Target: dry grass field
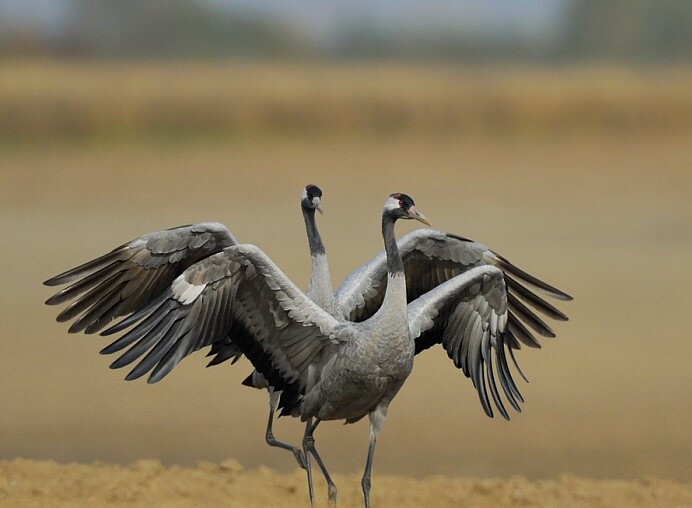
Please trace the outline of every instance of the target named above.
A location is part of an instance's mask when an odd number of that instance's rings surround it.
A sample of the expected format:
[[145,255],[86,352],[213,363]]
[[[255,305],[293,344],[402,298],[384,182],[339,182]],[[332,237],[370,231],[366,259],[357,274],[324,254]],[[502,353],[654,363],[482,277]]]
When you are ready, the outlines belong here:
[[404,133],[448,138],[462,135],[535,134],[557,136],[583,132],[621,136],[633,132],[648,134],[692,130],[692,73],[690,69],[658,68],[647,71],[601,67],[544,69],[468,67],[430,64],[415,66],[391,63],[337,65],[315,64],[263,64],[233,61],[217,63],[70,63],[9,61],[0,64],[0,136],[7,140],[16,138],[133,137],[151,132],[160,135],[197,135],[221,132],[233,135],[286,134],[299,135],[361,133],[392,135]]
[[[628,119],[626,106],[611,106],[624,131],[574,119],[574,128],[552,136],[545,111],[533,125],[526,115],[512,131],[494,131],[488,118],[484,133],[467,131],[461,111],[472,106],[474,93],[440,85],[458,122],[438,131],[412,118],[429,118],[425,103],[441,104],[437,93],[404,81],[401,90],[412,127],[394,131],[350,129],[345,136],[334,119],[323,130],[301,128],[293,98],[282,128],[267,135],[268,119],[254,119],[263,128],[241,137],[223,127],[211,135],[197,133],[195,121],[224,116],[242,91],[254,112],[283,94],[309,98],[312,82],[325,83],[331,111],[306,113],[306,124],[320,126],[315,114],[345,118],[365,93],[389,100],[386,71],[371,70],[370,80],[340,68],[307,71],[255,68],[250,85],[235,81],[228,69],[166,66],[162,75],[138,64],[93,67],[23,63],[22,73],[0,73],[0,109],[34,112],[27,117],[15,112],[15,127],[0,113],[0,128],[7,136],[0,145],[0,248],[3,289],[0,294],[0,506],[307,506],[306,488],[291,456],[264,445],[265,394],[239,386],[251,367],[247,362],[206,369],[203,355],[190,357],[160,384],[126,383],[98,352],[108,341],[98,336],[68,335],[44,301],[51,293],[42,280],[145,232],[202,220],[224,221],[240,240],[257,244],[301,287],[307,283],[309,262],[298,200],[301,187],[311,181],[323,187],[326,215],[319,218],[336,283],[381,249],[378,218],[383,200],[391,191],[409,192],[437,228],[480,240],[527,270],[573,294],[575,301],[562,306],[572,320],[555,326],[559,338],[543,341],[543,350],[521,350],[517,358],[532,383],[520,385],[527,402],[510,422],[485,417],[470,383],[439,350],[420,355],[411,378],[396,399],[378,445],[373,488],[375,506],[433,506],[692,507],[692,379],[689,317],[692,239],[691,92],[674,82],[646,75],[643,83],[624,80],[619,94],[609,77],[600,88],[593,71],[537,74],[546,101],[562,112],[582,108],[567,98],[582,86],[581,96],[612,97],[667,119],[659,129]],[[316,434],[323,457],[336,473],[343,507],[360,505],[359,475],[367,447],[367,422],[353,425],[325,424]],[[157,91],[169,105],[186,96],[191,138],[159,138]],[[498,85],[513,101],[495,103],[498,112],[540,99],[527,71],[517,71],[516,86]],[[33,103],[74,104],[75,118],[92,118],[90,127],[69,119]],[[296,441],[302,430],[297,422],[282,419],[276,426],[277,436]],[[199,99],[211,106],[218,93],[219,111],[192,106]],[[276,90],[263,77],[284,72]],[[424,82],[441,78],[398,69]],[[163,76],[188,76],[166,88]],[[113,134],[118,117],[127,136]],[[651,104],[674,104],[665,114]],[[411,224],[401,224],[397,233],[411,231]],[[640,93],[654,102],[631,100]],[[285,74],[296,73],[293,88]]]

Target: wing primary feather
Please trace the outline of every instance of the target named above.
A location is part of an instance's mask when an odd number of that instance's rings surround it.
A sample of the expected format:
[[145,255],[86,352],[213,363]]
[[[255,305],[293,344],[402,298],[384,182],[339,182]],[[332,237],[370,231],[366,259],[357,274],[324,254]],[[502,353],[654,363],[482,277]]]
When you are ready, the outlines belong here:
[[110,291],[105,293],[100,300],[93,303],[93,305],[68,328],[68,333],[76,333],[88,329],[99,328],[99,321],[104,313],[118,304],[120,300],[119,291],[125,284],[124,282],[116,286]]
[[521,349],[521,344],[513,335],[509,333],[505,333],[504,337],[507,345],[507,347],[514,349]]
[[507,293],[507,299],[509,308],[513,310],[524,322],[542,336],[553,338],[556,336],[553,330],[527,307],[515,296],[511,293]]
[[509,348],[508,349],[509,353],[515,367],[519,373],[522,378],[523,378],[525,382],[529,383],[529,381],[519,366],[514,354],[513,349]]
[[524,344],[529,347],[536,348],[541,348],[541,345],[521,321],[509,310],[509,316],[507,328],[511,331],[514,337],[518,339]]
[[118,286],[120,273],[115,273],[105,281],[92,289],[60,312],[56,319],[59,322],[64,322],[72,319],[101,300],[116,287]]
[[[242,355],[242,352],[235,343],[229,342],[222,345],[220,343],[212,344],[212,349],[207,356],[213,356],[212,360],[207,364],[207,368],[221,363],[232,358],[231,364],[235,363]],[[214,345],[219,344],[218,349],[214,350]]]
[[154,308],[162,304],[161,298],[156,298],[146,304],[146,306],[140,309],[129,316],[110,327],[100,332],[100,335],[105,336],[109,336],[119,332],[139,321],[145,316]]
[[554,298],[565,301],[574,300],[571,296],[564,292],[540,280],[534,276],[524,271],[512,264],[509,260],[498,254],[493,252],[497,259],[499,267],[504,271],[512,274],[546,293]]
[[508,366],[507,363],[504,344],[499,344],[496,350],[496,354],[497,368],[501,375],[502,385],[508,400],[518,412],[522,412],[517,402],[525,402],[514,381]]
[[[136,327],[100,351],[101,354],[111,354],[121,350],[147,334],[159,324],[169,313],[175,305],[170,299],[160,303],[159,307],[149,315]],[[142,317],[140,315],[136,321]]]
[[[203,343],[210,338],[215,337],[218,333],[217,327],[207,328],[200,329],[194,326],[188,326],[188,328],[180,335],[176,341],[165,353],[160,361],[154,366],[147,380],[147,384],[153,384],[159,381],[172,371],[175,366],[192,351],[196,350],[202,347]],[[227,300],[228,292],[222,292],[221,297],[215,299],[221,309],[225,308],[224,304]],[[192,317],[193,322],[198,322],[195,318],[202,310],[196,312]],[[212,316],[220,316],[218,309]],[[186,322],[190,320],[190,314],[186,318]]]
[[[461,368],[462,364],[462,342],[464,338],[461,332],[461,324],[464,314],[455,310],[449,318],[447,326],[445,330],[445,341],[449,341],[449,346],[445,346],[448,350],[448,354],[457,368]],[[446,337],[450,335],[450,339]]]
[[556,320],[564,321],[568,321],[568,316],[555,307],[532,292],[513,278],[506,274],[503,276],[508,285],[510,292],[515,291],[524,300],[537,310]]
[[468,355],[466,359],[468,363],[468,367],[471,371],[471,376],[472,380],[477,380],[478,376],[478,372],[482,367],[482,355],[480,343],[480,337],[482,333],[481,319],[476,312],[471,323],[471,328],[467,334],[465,334],[466,340],[469,344],[468,349]]
[[493,418],[494,416],[488,397],[486,388],[485,383],[485,378],[483,374],[482,369],[475,369],[475,373],[472,379],[476,378],[475,379],[474,384],[478,393],[480,401],[484,411],[488,417]]
[[153,329],[141,337],[141,339],[122,355],[111,364],[110,368],[114,369],[123,367],[130,364],[145,353],[150,348],[156,343],[163,338],[176,321],[175,313],[171,313],[164,316],[156,325]]
[[509,420],[510,418],[503,404],[496,386],[492,364],[491,354],[489,346],[488,348],[487,354],[488,360],[486,363],[486,371],[488,382],[493,399],[496,406],[505,420]]
[[122,305],[122,301],[118,294],[114,294],[109,302],[110,306],[106,309],[106,305],[101,305],[105,310],[98,312],[98,314],[84,330],[85,334],[92,334],[101,329],[112,320],[118,309]]
[[507,360],[505,357],[505,349],[504,344],[500,343],[495,351],[495,363],[502,388],[508,400],[516,412],[521,413],[521,407],[518,402],[519,401],[523,402],[521,395],[514,382],[512,375],[507,367]]
[[147,384],[153,384],[164,378],[186,355],[184,348],[176,347],[175,345],[169,349],[164,357],[153,369],[147,380]]
[[113,263],[79,280],[73,284],[59,291],[45,301],[46,305],[55,305],[63,303],[92,288],[116,273],[115,268],[122,264],[118,261],[114,261]]
[[125,378],[128,381],[137,379],[156,367],[161,360],[171,349],[177,343],[181,342],[188,332],[179,333],[181,323],[178,319],[165,334],[138,364],[129,372]]
[[47,280],[42,284],[49,286],[55,286],[73,282],[101,268],[106,265],[118,260],[122,260],[127,258],[126,252],[128,248],[127,243],[102,256],[66,271]]

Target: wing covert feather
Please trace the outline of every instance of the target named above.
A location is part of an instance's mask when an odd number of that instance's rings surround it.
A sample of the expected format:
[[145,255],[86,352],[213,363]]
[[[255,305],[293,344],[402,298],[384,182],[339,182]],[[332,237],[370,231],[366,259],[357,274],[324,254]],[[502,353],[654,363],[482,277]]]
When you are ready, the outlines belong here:
[[208,346],[218,353],[246,354],[258,371],[278,387],[293,385],[305,387],[307,369],[311,363],[320,361],[324,354],[340,342],[339,328],[342,324],[310,300],[287,278],[261,250],[251,245],[235,245],[204,259],[186,269],[158,299],[157,304],[127,319],[132,329],[104,350],[105,354],[117,351],[130,344],[134,344],[111,366],[118,368],[142,358],[126,379],[135,379],[149,372],[149,382],[159,381],[180,361],[193,352]]
[[49,298],[45,303],[52,305],[73,301],[70,305],[58,315],[58,321],[67,321],[77,318],[70,328],[70,332],[93,333],[100,330],[116,317],[124,316],[145,307],[150,301],[166,290],[177,276],[197,261],[237,243],[227,228],[220,223],[206,222],[146,234],[122,245],[102,256],[49,279],[43,283],[49,286],[68,285]]
[[[541,298],[520,282],[526,283],[551,297],[561,300],[572,300],[569,295],[518,268],[509,261],[482,244],[457,235],[429,229],[418,229],[402,237],[397,243],[404,263],[407,285],[407,301],[411,302],[428,291],[468,270],[481,266],[493,266],[502,270],[509,295],[509,308],[512,312],[512,321],[519,338],[523,343],[536,347],[539,343],[531,330],[543,336],[555,337],[553,330],[531,310],[528,305],[551,319],[566,321],[568,316]],[[349,276],[336,293],[337,306],[342,310],[344,319],[358,322],[366,319],[375,313],[382,303],[386,287],[386,257],[382,252]],[[512,348],[517,340],[508,339]]]

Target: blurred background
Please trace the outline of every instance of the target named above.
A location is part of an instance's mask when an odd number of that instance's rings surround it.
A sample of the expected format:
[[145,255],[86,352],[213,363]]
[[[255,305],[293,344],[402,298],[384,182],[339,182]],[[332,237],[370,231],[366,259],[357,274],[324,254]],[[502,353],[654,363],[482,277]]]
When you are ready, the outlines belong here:
[[[485,418],[471,384],[439,350],[419,356],[413,374],[393,405],[378,448],[376,472],[402,474],[524,475],[536,479],[569,472],[594,477],[664,476],[692,480],[692,345],[689,322],[692,233],[692,3],[681,0],[359,0],[355,1],[201,0],[0,0],[0,249],[3,289],[0,293],[0,460],[18,457],[78,461],[129,461],[147,457],[180,464],[234,458],[246,465],[293,469],[293,457],[263,445],[267,396],[239,385],[251,368],[247,362],[206,369],[202,352],[188,359],[160,384],[126,383],[97,352],[109,342],[97,336],[70,336],[43,302],[52,292],[40,282],[146,232],[204,220],[223,221],[241,241],[258,244],[299,286],[306,287],[310,264],[298,200],[304,184],[322,186],[327,214],[319,219],[336,284],[381,249],[378,218],[384,197],[395,191],[409,192],[437,228],[481,241],[528,271],[572,294],[576,301],[561,306],[572,320],[555,326],[559,338],[543,341],[543,350],[521,350],[517,357],[532,383],[521,387],[527,402],[511,422]],[[361,468],[367,447],[367,422],[352,425],[324,424],[317,433],[323,457],[336,471],[351,472]],[[283,419],[275,427],[277,436],[298,442],[299,423]]]

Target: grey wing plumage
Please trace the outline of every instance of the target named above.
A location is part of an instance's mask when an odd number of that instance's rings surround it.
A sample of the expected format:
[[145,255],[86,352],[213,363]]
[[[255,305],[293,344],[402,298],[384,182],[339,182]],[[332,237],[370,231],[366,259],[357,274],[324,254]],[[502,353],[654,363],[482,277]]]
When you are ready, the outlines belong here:
[[220,223],[209,222],[172,228],[168,230],[149,233],[122,245],[104,255],[45,281],[44,285],[55,286],[70,284],[46,300],[47,304],[54,305],[73,300],[58,316],[57,320],[62,322],[77,318],[69,328],[69,332],[80,332],[93,333],[103,328],[114,318],[126,315],[142,308],[168,287],[176,277],[192,264],[237,242],[226,227]]
[[[530,347],[541,347],[533,333],[548,337],[555,337],[553,330],[528,307],[530,307],[553,319],[568,320],[567,316],[528,288],[525,283],[551,297],[561,300],[572,300],[569,295],[525,272],[484,245],[456,235],[428,229],[419,229],[403,237],[398,242],[405,269],[408,303],[444,282],[474,267],[491,265],[500,268],[503,272],[508,290],[509,325],[513,335],[510,339],[515,347],[519,348],[519,341]],[[382,303],[386,287],[386,259],[383,252],[349,276],[336,293],[336,299],[345,319],[363,321],[375,313]]]
[[484,410],[488,416],[494,416],[488,392],[496,406],[505,419],[509,417],[498,392],[496,377],[510,403],[519,412],[519,403],[523,400],[511,376],[504,349],[509,347],[505,340],[508,317],[508,303],[503,271],[493,266],[479,266],[471,269],[441,284],[418,298],[408,305],[410,334],[416,341],[417,351],[420,342],[430,341],[442,344],[449,357],[472,381],[477,391]]
[[129,347],[111,366],[118,369],[142,358],[126,378],[134,379],[150,372],[148,382],[156,382],[172,370],[179,361],[198,349],[232,339],[260,373],[278,390],[292,386],[302,392],[310,383],[309,366],[320,361],[340,340],[336,335],[339,322],[310,300],[256,246],[236,244],[191,266],[175,279],[170,288],[149,307],[132,315],[104,332],[110,334],[134,325],[127,333],[103,350],[104,353],[113,353]]

